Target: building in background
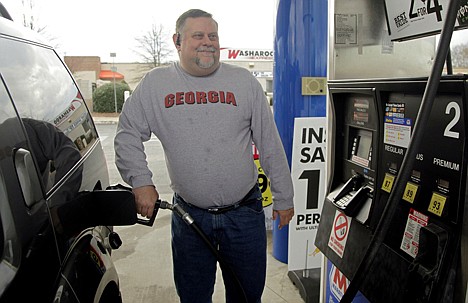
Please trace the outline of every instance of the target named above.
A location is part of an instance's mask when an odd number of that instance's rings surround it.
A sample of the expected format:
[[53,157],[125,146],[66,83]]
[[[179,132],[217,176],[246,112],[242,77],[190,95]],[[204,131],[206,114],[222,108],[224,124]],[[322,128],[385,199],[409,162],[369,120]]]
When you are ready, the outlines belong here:
[[273,101],[273,62],[274,58],[273,54],[273,50],[263,49],[251,49],[221,48],[220,57],[220,61],[243,67],[251,71],[251,73],[260,81],[271,105]]
[[[65,56],[64,60],[75,79],[89,108],[92,112],[93,106],[92,93],[98,87],[106,83],[112,82],[115,76],[115,81],[125,81],[133,91],[143,76],[153,68],[151,64],[143,63],[115,63],[101,62],[100,57],[96,56]],[[271,105],[273,98],[273,51],[262,49],[247,49],[221,48],[220,61],[243,67],[249,70],[260,82]]]
[[[92,94],[96,88],[106,83],[110,83],[115,80],[116,81],[125,81],[130,87],[133,90],[145,73],[152,68],[147,64],[139,63],[102,63],[99,56],[65,56],[64,61],[74,77],[90,110],[92,111],[93,105]],[[112,71],[114,67],[116,71]]]

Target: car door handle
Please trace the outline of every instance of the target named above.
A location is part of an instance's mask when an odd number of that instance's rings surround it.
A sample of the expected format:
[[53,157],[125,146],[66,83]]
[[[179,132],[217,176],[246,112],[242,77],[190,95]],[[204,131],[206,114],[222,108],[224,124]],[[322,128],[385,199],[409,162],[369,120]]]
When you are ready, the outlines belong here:
[[28,207],[32,207],[36,202],[40,201],[43,197],[41,186],[35,167],[32,157],[31,153],[27,150],[22,148],[18,148],[14,153],[14,159],[16,171],[18,178],[22,191],[25,203]]

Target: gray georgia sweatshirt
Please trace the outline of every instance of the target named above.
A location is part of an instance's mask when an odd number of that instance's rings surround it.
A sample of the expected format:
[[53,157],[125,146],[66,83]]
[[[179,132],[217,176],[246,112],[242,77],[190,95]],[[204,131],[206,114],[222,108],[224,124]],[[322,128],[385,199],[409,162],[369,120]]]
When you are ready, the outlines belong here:
[[188,202],[202,208],[229,205],[241,200],[257,181],[257,168],[253,160],[252,140],[259,151],[261,165],[270,180],[275,210],[283,210],[293,207],[293,187],[289,168],[281,141],[270,109],[260,83],[245,69],[224,63],[211,75],[204,77],[196,77],[185,73],[177,62],[169,66],[154,69],[145,76],[125,104],[120,117],[115,141],[116,163],[124,181],[134,187],[153,184],[151,171],[149,170],[142,141],[149,140],[152,133],[161,141],[165,154],[172,189]]

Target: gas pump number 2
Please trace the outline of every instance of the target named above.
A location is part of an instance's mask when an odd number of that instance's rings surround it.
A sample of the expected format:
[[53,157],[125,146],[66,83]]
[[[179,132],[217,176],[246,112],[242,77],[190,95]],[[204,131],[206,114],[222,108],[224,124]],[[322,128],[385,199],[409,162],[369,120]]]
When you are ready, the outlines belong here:
[[454,101],[450,102],[447,106],[444,114],[449,115],[452,111],[453,110],[454,111],[454,115],[452,120],[448,123],[444,131],[444,136],[452,138],[459,139],[459,132],[454,131],[452,130],[455,125],[459,122],[461,115],[461,111],[460,107],[458,103]]

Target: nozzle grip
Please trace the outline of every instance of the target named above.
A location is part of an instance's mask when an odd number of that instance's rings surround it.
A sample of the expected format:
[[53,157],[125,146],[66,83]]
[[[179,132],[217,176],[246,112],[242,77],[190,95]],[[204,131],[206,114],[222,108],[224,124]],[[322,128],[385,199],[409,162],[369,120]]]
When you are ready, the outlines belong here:
[[137,223],[142,225],[149,226],[153,226],[155,220],[159,209],[160,208],[161,200],[158,199],[155,203],[154,209],[151,218],[143,219],[145,218],[137,218]]

